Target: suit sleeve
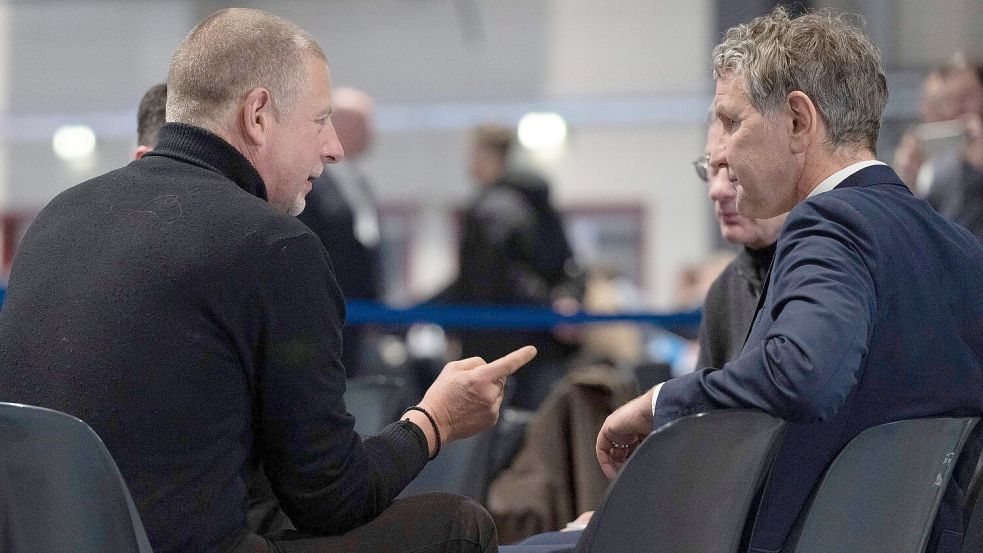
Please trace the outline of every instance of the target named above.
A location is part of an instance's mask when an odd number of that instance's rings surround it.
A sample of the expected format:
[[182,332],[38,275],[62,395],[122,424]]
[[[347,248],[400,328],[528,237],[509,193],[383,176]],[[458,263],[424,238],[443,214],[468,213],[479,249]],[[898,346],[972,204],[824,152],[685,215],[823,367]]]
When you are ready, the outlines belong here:
[[661,392],[655,411],[656,426],[685,415],[721,408],[754,408],[787,420],[800,421],[823,420],[835,414],[858,382],[876,308],[876,293],[871,268],[876,262],[873,233],[862,216],[848,204],[828,194],[803,203],[790,213],[785,232],[780,239],[763,313],[756,317],[750,340],[741,355],[718,371],[703,370],[668,382]]
[[344,300],[331,271],[323,246],[311,232],[274,241],[265,251],[266,267],[260,302],[265,321],[259,344],[253,403],[257,447],[274,490],[286,513],[300,530],[316,534],[339,534],[366,522],[383,510],[427,462],[426,445],[420,443],[421,435],[404,423],[393,423],[377,436],[363,440],[353,431],[354,419],[347,412],[344,400],[346,376],[340,357],[342,345],[341,332],[345,314]]

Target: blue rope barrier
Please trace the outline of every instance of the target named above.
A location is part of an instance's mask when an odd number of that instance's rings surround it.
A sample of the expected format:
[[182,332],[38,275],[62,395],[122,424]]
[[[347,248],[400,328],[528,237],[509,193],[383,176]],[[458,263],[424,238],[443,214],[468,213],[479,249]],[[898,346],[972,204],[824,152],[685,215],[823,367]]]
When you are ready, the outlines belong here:
[[[506,329],[521,330],[546,329],[561,325],[574,325],[623,322],[645,324],[667,329],[695,328],[699,325],[701,314],[699,310],[665,314],[640,313],[596,314],[581,312],[570,315],[563,315],[548,309],[510,306],[504,307],[425,304],[406,308],[393,308],[380,303],[361,300],[347,300],[347,325],[364,325],[368,324],[406,326],[419,323],[431,323],[450,328]],[[3,303],[5,289],[0,287],[0,308]]]
[[442,305],[426,304],[404,308],[394,308],[375,302],[360,300],[347,300],[347,323],[351,325],[376,324],[405,326],[418,323],[431,323],[450,328],[508,329],[519,330],[546,329],[561,325],[579,325],[593,323],[606,323],[625,322],[650,325],[667,329],[696,328],[699,324],[701,315],[700,310],[666,314],[640,313],[596,314],[581,312],[570,315],[563,315],[548,309],[526,307]]

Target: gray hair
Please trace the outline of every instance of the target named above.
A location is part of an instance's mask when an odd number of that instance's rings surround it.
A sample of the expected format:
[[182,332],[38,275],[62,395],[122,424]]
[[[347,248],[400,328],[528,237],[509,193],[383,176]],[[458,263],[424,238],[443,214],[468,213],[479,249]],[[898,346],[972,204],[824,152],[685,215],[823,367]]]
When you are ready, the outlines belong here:
[[311,54],[327,63],[325,53],[310,35],[291,22],[259,10],[243,8],[231,8],[219,11],[200,22],[181,43],[171,61],[168,78],[167,121],[186,123],[214,130],[226,124],[236,106],[252,90],[261,86],[270,92],[274,116],[279,118],[293,108],[307,82],[306,57]]
[[805,14],[793,20],[781,5],[769,14],[729,29],[722,43],[715,47],[712,54],[714,75],[718,78],[732,74],[742,80],[749,103],[762,114],[771,114],[784,104],[789,93],[800,90],[812,100],[827,128],[829,145],[834,149],[846,145],[861,145],[875,152],[881,117],[888,95],[886,80],[878,49],[860,30],[847,22],[843,16],[834,16],[827,10]]

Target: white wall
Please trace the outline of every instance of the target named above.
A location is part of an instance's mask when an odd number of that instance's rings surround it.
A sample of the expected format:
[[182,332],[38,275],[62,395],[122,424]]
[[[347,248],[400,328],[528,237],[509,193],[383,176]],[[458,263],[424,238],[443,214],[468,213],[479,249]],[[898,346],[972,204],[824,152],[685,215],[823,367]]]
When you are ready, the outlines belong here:
[[[472,193],[465,171],[466,131],[471,124],[491,119],[514,122],[528,109],[552,109],[566,116],[572,129],[565,156],[541,168],[552,179],[560,206],[613,203],[640,205],[649,216],[645,229],[646,295],[654,306],[669,306],[678,269],[706,254],[713,239],[704,190],[692,174],[690,163],[703,149],[702,117],[713,93],[708,58],[714,38],[716,2],[657,0],[370,0],[245,2],[288,17],[315,35],[328,53],[335,83],[363,87],[378,100],[379,139],[365,166],[385,203],[417,204],[423,216],[413,266],[415,293],[423,296],[453,275],[453,224],[445,214],[463,205]],[[134,143],[136,104],[148,86],[165,78],[169,55],[198,18],[226,2],[89,0],[0,1],[0,179],[0,212],[37,209],[62,189],[127,162]],[[969,40],[979,53],[982,4],[977,0],[943,0],[933,3],[906,0],[897,3],[871,2],[890,15],[897,56],[905,69],[932,63],[956,44]],[[85,167],[67,166],[51,154],[50,136],[60,123],[83,122],[95,127],[100,143],[96,157]]]

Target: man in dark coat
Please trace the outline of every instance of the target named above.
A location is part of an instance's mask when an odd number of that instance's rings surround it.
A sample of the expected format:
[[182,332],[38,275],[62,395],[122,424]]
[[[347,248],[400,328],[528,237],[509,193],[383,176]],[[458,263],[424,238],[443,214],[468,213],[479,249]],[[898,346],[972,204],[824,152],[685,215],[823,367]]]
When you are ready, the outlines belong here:
[[[465,212],[458,259],[459,272],[456,280],[435,299],[446,303],[550,308],[556,304],[580,300],[583,282],[565,234],[561,217],[550,201],[548,183],[535,174],[510,170],[508,166],[514,131],[509,127],[493,124],[477,126],[472,132],[470,172],[479,188],[477,197]],[[572,347],[556,339],[550,331],[469,330],[462,333],[463,356],[467,357],[483,351],[492,356],[514,350],[516,344],[534,344],[540,352],[537,362],[515,380],[514,405],[534,410],[565,371],[564,362]]]
[[[763,493],[750,541],[751,552],[781,551],[823,471],[840,449],[864,429],[895,420],[941,415],[978,416],[983,412],[983,291],[983,248],[966,229],[945,220],[926,202],[915,197],[892,170],[874,158],[879,122],[888,95],[878,51],[860,31],[827,14],[809,14],[793,19],[780,7],[768,15],[731,29],[713,54],[716,81],[715,112],[724,132],[719,147],[710,152],[710,166],[727,168],[737,191],[737,208],[743,216],[766,218],[789,212],[759,310],[741,355],[718,370],[706,369],[661,384],[611,414],[597,437],[597,455],[605,471],[613,477],[640,440],[655,427],[688,414],[724,408],[757,408],[790,422]],[[935,523],[929,550],[944,553],[958,551],[964,526],[963,495],[983,444],[977,427],[958,462]]]

